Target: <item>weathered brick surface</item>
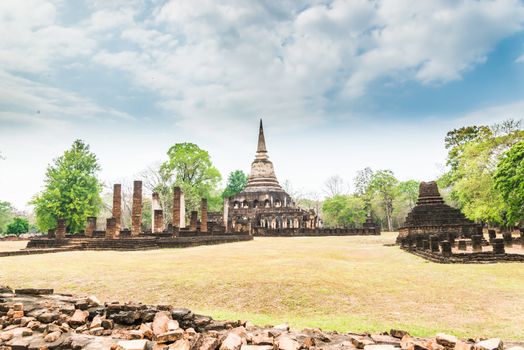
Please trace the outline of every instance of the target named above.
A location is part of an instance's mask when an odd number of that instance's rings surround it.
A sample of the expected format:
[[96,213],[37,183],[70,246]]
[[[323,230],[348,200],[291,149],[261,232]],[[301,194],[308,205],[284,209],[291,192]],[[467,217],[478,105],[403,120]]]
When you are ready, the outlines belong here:
[[131,232],[132,236],[137,236],[141,233],[142,217],[142,181],[134,181],[133,191],[132,214],[132,227]]
[[66,220],[61,218],[58,218],[57,221],[57,227],[55,232],[55,236],[57,240],[61,240],[65,238],[66,232]]
[[97,218],[95,217],[87,217],[86,223],[86,227],[85,232],[86,237],[92,237],[93,235],[93,233],[96,229],[97,222]]
[[122,201],[121,184],[114,184],[113,196],[113,200],[112,215],[116,222],[115,231],[119,232],[121,228],[121,205]]
[[206,232],[208,231],[207,220],[208,222],[208,216],[207,203],[207,199],[203,198],[202,197],[201,204],[201,222],[200,231],[205,233]]
[[159,209],[155,209],[157,210],[154,210],[154,227],[153,232],[155,233],[159,233],[164,231],[164,227],[163,210]]

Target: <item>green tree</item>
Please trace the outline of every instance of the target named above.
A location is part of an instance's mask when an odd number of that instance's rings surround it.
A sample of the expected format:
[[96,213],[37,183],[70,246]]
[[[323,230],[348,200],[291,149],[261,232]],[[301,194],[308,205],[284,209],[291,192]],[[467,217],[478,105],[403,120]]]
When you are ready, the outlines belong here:
[[7,226],[10,221],[12,220],[13,214],[13,208],[9,202],[4,201],[0,201],[0,235],[2,235],[6,233]]
[[420,182],[413,180],[403,181],[398,183],[397,188],[398,195],[400,200],[405,201],[409,209],[412,209],[416,204],[418,197],[419,188]]
[[325,200],[322,206],[324,221],[327,226],[334,227],[349,227],[353,228],[359,226],[365,221],[366,215],[365,204],[363,200],[357,196],[343,195],[336,195],[331,198]]
[[498,165],[494,177],[494,186],[500,193],[506,205],[507,210],[505,220],[505,224],[512,227],[515,223],[524,221],[524,141],[520,141],[512,146],[503,156]]
[[243,191],[247,184],[248,180],[248,176],[241,170],[235,170],[229,174],[226,187],[222,195],[223,198],[228,198],[237,194]]
[[509,210],[500,191],[495,188],[494,174],[502,154],[518,142],[524,140],[524,131],[513,129],[520,124],[509,121],[504,123],[494,125],[487,131],[483,131],[482,137],[473,138],[461,145],[460,154],[455,158],[456,163],[446,175],[447,183],[451,188],[451,197],[459,206],[466,216],[472,220],[493,224],[502,224],[506,221],[505,213]]
[[62,218],[66,219],[68,232],[75,233],[84,228],[87,216],[97,216],[102,203],[100,193],[102,187],[97,177],[97,173],[100,168],[95,154],[90,151],[89,146],[80,140],[76,140],[69,150],[65,151],[63,155],[55,159],[52,165],[49,165],[46,172],[45,189],[34,198],[31,203],[35,206],[36,219],[38,228],[43,231],[56,227],[56,218]]
[[[219,196],[217,186],[221,179],[220,171],[213,166],[208,152],[199,148],[196,144],[190,143],[178,143],[171,147],[167,152],[169,159],[161,165],[160,172],[164,178],[169,178],[172,184],[180,186],[184,192],[186,201],[186,208],[188,213],[193,210],[199,210],[201,198],[207,198],[209,202],[209,210],[214,211],[221,208],[216,208],[218,200],[212,200],[214,197]],[[173,186],[170,187],[162,190],[171,191]]]
[[7,226],[7,233],[9,234],[13,234],[18,235],[29,232],[29,223],[27,219],[25,218],[19,217],[15,217],[11,223]]
[[393,230],[393,220],[392,220],[394,205],[393,207],[393,202],[397,194],[397,187],[398,181],[391,170],[379,170],[373,174],[370,184],[370,189],[373,193],[379,200],[382,207],[383,207],[384,213],[386,217],[388,230],[391,231]]
[[358,173],[354,179],[355,190],[355,194],[363,199],[366,205],[366,208],[368,211],[371,210],[371,203],[373,194],[370,188],[370,184],[373,176],[373,172],[371,168],[367,167],[363,169],[356,172]]

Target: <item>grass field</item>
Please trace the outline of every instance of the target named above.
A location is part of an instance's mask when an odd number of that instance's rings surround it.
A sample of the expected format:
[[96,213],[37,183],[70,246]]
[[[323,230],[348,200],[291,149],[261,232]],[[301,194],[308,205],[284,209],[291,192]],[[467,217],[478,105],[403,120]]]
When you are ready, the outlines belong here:
[[297,328],[310,326],[342,331],[383,331],[392,328],[406,329],[416,335],[432,335],[441,331],[463,336],[494,336],[517,340],[524,340],[524,264],[460,265],[443,265],[431,263],[393,247],[383,246],[394,241],[394,235],[386,233],[379,237],[275,238],[258,238],[253,241],[215,246],[135,252],[73,252],[0,258],[0,283],[15,287],[48,287],[60,292],[94,294],[103,300],[132,300],[150,303],[170,303],[218,318],[247,319],[259,324],[275,324],[286,322]]

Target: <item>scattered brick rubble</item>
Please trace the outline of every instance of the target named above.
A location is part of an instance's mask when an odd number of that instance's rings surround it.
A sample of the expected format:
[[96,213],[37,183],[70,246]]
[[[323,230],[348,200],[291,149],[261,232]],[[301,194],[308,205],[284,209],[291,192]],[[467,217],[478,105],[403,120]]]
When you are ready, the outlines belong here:
[[324,332],[319,329],[308,328],[299,332],[291,331],[287,325],[258,327],[247,321],[216,321],[209,317],[195,314],[187,309],[163,305],[156,306],[132,303],[121,304],[116,302],[103,304],[95,297],[78,297],[62,294],[54,294],[50,289],[26,289],[13,291],[6,287],[0,287],[0,350],[104,349],[119,350],[292,350],[306,349],[317,350],[323,349],[406,350],[498,350],[506,349],[524,350],[521,346],[505,346],[500,339],[460,340],[451,335],[439,334],[434,338],[417,338],[397,329],[378,335],[329,332]]

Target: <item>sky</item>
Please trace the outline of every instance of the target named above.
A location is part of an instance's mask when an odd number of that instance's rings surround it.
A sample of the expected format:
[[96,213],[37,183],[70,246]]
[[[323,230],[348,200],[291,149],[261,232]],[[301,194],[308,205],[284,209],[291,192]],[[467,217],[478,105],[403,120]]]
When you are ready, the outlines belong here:
[[1,0],[0,5],[0,151],[5,159],[0,160],[0,197],[23,210],[31,198],[42,189],[46,167],[78,138],[86,141],[98,157],[101,166],[100,179],[108,184],[127,179],[139,179],[136,174],[153,163],[165,160],[168,148],[178,142],[193,142],[208,151],[224,179],[236,168],[249,172],[256,148],[259,118],[263,118],[268,151],[281,184],[287,179],[297,191],[321,193],[325,179],[338,174],[350,184],[359,168],[391,169],[400,180],[433,180],[444,171],[446,152],[443,141],[447,131],[463,126],[495,123],[510,118],[524,118],[524,2],[517,0],[480,1],[466,0],[383,1],[357,0],[345,1],[287,0],[259,1],[221,0],[23,0]]

